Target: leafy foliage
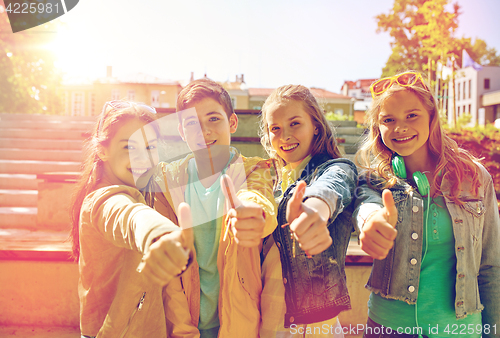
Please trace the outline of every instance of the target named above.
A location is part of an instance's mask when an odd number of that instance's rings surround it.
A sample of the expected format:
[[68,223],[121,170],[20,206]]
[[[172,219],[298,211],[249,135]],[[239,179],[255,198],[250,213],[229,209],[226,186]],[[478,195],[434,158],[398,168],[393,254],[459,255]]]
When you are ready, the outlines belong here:
[[448,135],[457,142],[460,147],[466,149],[479,158],[483,158],[482,163],[486,168],[490,174],[492,176],[499,206],[500,208],[500,131],[491,124],[484,127],[479,127],[455,129],[448,131]]
[[325,114],[325,118],[330,121],[353,121],[354,119],[354,117],[352,116],[337,114],[331,111],[330,111]]
[[484,40],[476,39],[473,44],[470,38],[455,38],[454,34],[458,26],[458,18],[460,14],[460,6],[456,3],[452,4],[452,9],[448,10],[450,0],[395,0],[393,8],[389,13],[376,16],[378,27],[377,32],[389,32],[393,40],[391,44],[392,52],[383,70],[382,76],[389,76],[401,71],[410,69],[420,71],[428,71],[429,59],[436,61],[441,60],[444,64],[448,58],[454,58],[460,66],[461,63],[462,49],[466,49],[471,57],[477,62],[484,65],[500,65],[500,59],[495,48],[488,48]]
[[58,113],[60,109],[60,100],[57,95],[56,88],[60,85],[62,77],[54,65],[55,57],[48,47],[49,44],[55,36],[55,24],[51,23],[18,33],[12,33],[6,12],[0,14],[0,112],[11,113]]

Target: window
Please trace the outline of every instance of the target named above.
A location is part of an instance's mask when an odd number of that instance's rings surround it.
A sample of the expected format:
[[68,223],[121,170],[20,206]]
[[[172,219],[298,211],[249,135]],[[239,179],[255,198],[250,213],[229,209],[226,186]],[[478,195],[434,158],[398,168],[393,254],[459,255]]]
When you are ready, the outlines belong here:
[[127,97],[128,101],[135,101],[135,91],[133,90],[128,90]]
[[460,106],[458,106],[457,109],[457,115],[460,116]]
[[155,90],[151,91],[151,106],[157,108],[159,107],[160,99],[160,91],[158,90]]
[[111,92],[111,100],[120,100],[120,90],[118,89],[113,89]]
[[231,97],[231,102],[233,109],[236,109],[237,99],[235,97]]
[[463,98],[465,101],[466,97],[466,83],[464,80],[463,85]]
[[71,115],[74,116],[83,116],[84,112],[84,93],[82,92],[74,92],[72,94]]
[[469,80],[468,83],[469,90],[468,91],[468,97],[470,100],[471,96],[471,80]]
[[469,104],[468,108],[469,110],[469,114],[471,114],[472,113],[471,108],[471,104]]
[[463,114],[466,114],[467,113],[465,104],[463,107]]
[[89,93],[89,115],[92,116],[96,115],[95,112],[95,94],[93,93]]
[[342,110],[344,109],[335,109],[334,111],[336,115],[342,116],[344,111]]
[[484,81],[484,89],[490,89],[490,80],[489,78],[485,78]]
[[459,101],[461,96],[460,94],[460,90],[461,86],[459,82],[457,85],[457,99],[455,100]]
[[260,110],[263,108],[260,106],[253,106],[253,108],[251,109],[256,110]]

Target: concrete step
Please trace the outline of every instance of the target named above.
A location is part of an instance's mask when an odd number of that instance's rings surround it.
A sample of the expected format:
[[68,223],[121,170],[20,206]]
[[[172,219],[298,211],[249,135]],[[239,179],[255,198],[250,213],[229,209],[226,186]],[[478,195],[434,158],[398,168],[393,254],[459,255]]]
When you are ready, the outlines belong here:
[[360,135],[344,135],[340,136],[337,136],[342,138],[346,141],[343,143],[348,144],[356,144],[362,141],[363,139],[364,138]]
[[79,132],[74,130],[42,129],[32,129],[10,128],[2,128],[0,123],[0,137],[4,138],[27,139],[49,139],[72,140],[84,140],[88,134],[84,131]]
[[27,229],[36,230],[37,228],[36,222],[37,216],[37,207],[0,207],[0,228],[6,228]]
[[339,128],[335,128],[336,134],[339,135],[360,135],[364,134],[365,130],[364,128],[350,127],[337,127]]
[[85,121],[57,121],[59,120],[50,121],[40,120],[42,121],[22,120],[0,120],[0,128],[5,129],[30,129],[41,130],[46,129],[53,130],[51,129],[62,130],[91,131],[92,128],[95,124],[95,122]]
[[26,139],[4,138],[0,138],[0,148],[28,149],[60,150],[81,150],[83,146],[83,142],[78,140],[57,140],[35,139]]
[[11,189],[34,190],[38,190],[38,181],[35,174],[10,174],[0,173],[0,189]]
[[37,121],[79,121],[94,122],[98,116],[77,116],[55,115],[33,114],[20,114],[4,113],[0,113],[0,121],[4,121],[19,120],[26,121],[30,120]]
[[80,162],[66,162],[44,161],[18,160],[0,160],[0,173],[13,174],[39,174],[47,172],[79,172],[81,168],[80,167]]
[[20,190],[4,189],[0,189],[0,207],[37,207],[38,191],[36,190]]
[[0,159],[9,160],[30,160],[53,161],[67,161],[78,162],[82,161],[83,157],[82,150],[46,150],[24,149],[10,149],[0,148]]

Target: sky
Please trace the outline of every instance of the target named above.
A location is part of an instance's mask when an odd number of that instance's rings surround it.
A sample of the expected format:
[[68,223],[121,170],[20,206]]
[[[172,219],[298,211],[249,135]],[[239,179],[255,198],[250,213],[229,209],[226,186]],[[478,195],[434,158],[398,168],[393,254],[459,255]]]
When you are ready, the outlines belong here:
[[[161,1],[157,0],[80,0],[77,6],[59,19],[63,23],[55,34],[55,42],[51,45],[58,57],[58,66],[71,78],[86,77],[90,79],[105,76],[107,65],[113,66],[113,76],[125,77],[138,72],[186,84],[193,71],[195,79],[205,75],[217,81],[234,81],[237,74],[243,74],[248,87],[272,88],[291,83],[322,88],[339,93],[344,81],[379,77],[391,52],[389,32],[376,33],[375,15],[389,12],[393,5],[393,0],[328,0],[322,1],[240,0],[232,1],[210,0]],[[486,41],[487,45],[500,51],[500,0],[458,0],[462,14],[459,18],[459,28],[455,36],[478,37]]]

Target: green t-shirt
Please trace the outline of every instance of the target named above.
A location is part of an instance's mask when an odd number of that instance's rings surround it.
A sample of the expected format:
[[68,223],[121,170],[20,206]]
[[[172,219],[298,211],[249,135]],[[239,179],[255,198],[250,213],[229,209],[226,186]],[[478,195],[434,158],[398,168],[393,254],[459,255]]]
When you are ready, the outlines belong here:
[[[466,318],[457,320],[454,305],[455,301],[456,267],[455,242],[451,217],[446,207],[443,197],[437,197],[432,200],[429,213],[427,213],[427,199],[424,200],[424,226],[425,232],[423,238],[423,259],[420,273],[417,305],[411,305],[403,301],[384,298],[378,294],[371,293],[368,303],[369,317],[378,324],[397,330],[399,329],[408,330],[405,332],[400,330],[401,333],[416,334],[417,332],[409,332],[416,326],[416,317],[424,335],[431,337],[457,337],[452,332],[456,326],[481,325],[482,318],[480,313],[469,314]],[[468,337],[479,337],[481,335],[469,335]]]
[[[219,275],[217,267],[217,258],[219,246],[219,239],[221,234],[222,220],[225,199],[220,186],[220,177],[225,171],[219,174],[212,186],[205,188],[199,179],[197,171],[195,159],[191,159],[188,164],[188,185],[185,191],[185,200],[190,206],[192,211],[194,242],[199,269],[200,283],[200,315],[198,327],[203,337],[217,336],[219,324],[218,309],[218,305],[220,285]],[[235,154],[231,153],[229,163]]]

